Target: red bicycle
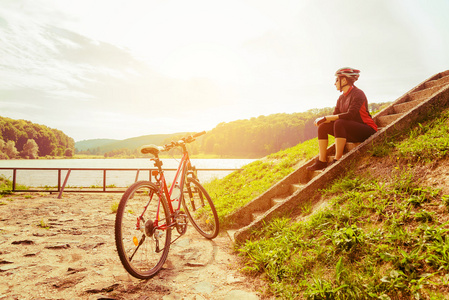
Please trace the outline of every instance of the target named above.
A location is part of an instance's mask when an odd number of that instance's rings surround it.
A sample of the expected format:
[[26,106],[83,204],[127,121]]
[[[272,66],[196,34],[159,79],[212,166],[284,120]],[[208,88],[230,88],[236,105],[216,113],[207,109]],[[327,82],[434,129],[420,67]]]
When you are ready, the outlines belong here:
[[[191,163],[186,145],[205,133],[205,131],[183,138],[177,142],[172,142],[163,146],[148,145],[141,148],[141,153],[153,155],[154,166],[158,169],[153,171],[156,182],[146,181],[139,181],[130,186],[123,195],[118,207],[115,223],[115,238],[117,250],[121,261],[125,269],[133,276],[140,279],[147,279],[153,277],[163,266],[167,258],[171,244],[187,231],[188,219],[199,233],[209,239],[215,238],[219,232],[219,221],[215,207],[208,193],[199,182],[196,169]],[[168,188],[162,167],[162,162],[159,158],[159,152],[170,150],[177,147],[182,148],[182,157],[172,184]],[[172,242],[172,232],[175,228],[179,235]]]

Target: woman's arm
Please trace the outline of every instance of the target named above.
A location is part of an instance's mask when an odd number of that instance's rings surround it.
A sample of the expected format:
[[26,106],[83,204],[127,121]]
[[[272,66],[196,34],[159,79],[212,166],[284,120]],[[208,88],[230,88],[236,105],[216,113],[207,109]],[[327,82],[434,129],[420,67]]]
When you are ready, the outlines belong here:
[[335,121],[339,119],[339,115],[327,115],[329,116],[325,116],[327,124],[329,122]]

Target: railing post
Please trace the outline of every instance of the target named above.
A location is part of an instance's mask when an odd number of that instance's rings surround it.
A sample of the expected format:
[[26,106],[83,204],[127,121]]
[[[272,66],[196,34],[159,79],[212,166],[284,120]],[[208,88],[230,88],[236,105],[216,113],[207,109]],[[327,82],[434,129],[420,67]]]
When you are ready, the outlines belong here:
[[135,182],[139,181],[138,180],[139,175],[140,171],[140,169],[137,169],[136,177],[135,178]]
[[16,181],[16,170],[18,169],[13,169],[13,176],[12,189],[13,193],[15,191]]
[[106,169],[104,169],[103,172],[103,192],[107,191],[106,190]]
[[61,199],[62,197],[63,192],[68,180],[69,176],[71,172],[71,168],[70,170],[69,168],[65,178],[63,185],[58,196],[58,199]]
[[61,186],[61,169],[58,169],[58,185],[57,190],[59,193]]

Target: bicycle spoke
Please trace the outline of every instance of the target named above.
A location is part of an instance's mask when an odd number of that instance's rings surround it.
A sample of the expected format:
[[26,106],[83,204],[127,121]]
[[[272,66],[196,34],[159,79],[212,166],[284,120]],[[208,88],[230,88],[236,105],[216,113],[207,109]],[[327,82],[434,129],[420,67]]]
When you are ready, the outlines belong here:
[[171,229],[167,229],[164,223],[168,220],[169,213],[165,199],[160,199],[157,192],[157,187],[153,184],[149,182],[137,182],[130,187],[125,193],[122,198],[117,212],[116,223],[116,243],[118,252],[123,265],[130,274],[138,278],[149,278],[153,276],[161,269],[166,259],[168,254],[171,236]]
[[193,225],[197,230],[201,234],[205,237],[211,239],[217,236],[219,231],[219,225],[218,216],[213,203],[210,197],[202,186],[196,180],[189,178],[185,188],[183,204],[187,214]]
[[[132,255],[129,257],[129,261],[133,261],[132,260],[135,254],[138,250],[145,240],[145,235],[142,235],[142,237],[140,241],[137,246],[137,247],[134,251]],[[136,244],[134,237],[135,238],[134,236],[133,239],[134,244]]]

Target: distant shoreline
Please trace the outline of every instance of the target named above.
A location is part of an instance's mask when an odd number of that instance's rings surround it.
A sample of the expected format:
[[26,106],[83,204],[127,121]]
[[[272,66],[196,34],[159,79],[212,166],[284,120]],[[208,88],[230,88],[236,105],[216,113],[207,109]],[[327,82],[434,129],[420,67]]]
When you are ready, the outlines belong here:
[[[64,159],[68,160],[85,159],[103,159],[107,160],[120,159],[150,159],[152,156],[123,156],[109,157],[105,157],[101,155],[75,155],[72,157],[59,156],[45,157],[39,157],[35,159],[13,158],[15,159],[5,159],[2,161],[17,160],[47,160]],[[259,157],[243,156],[231,156],[209,155],[190,155],[190,159],[260,159]],[[160,155],[159,157],[163,159],[172,158],[181,158],[181,155]],[[1,164],[2,159],[0,163]]]

